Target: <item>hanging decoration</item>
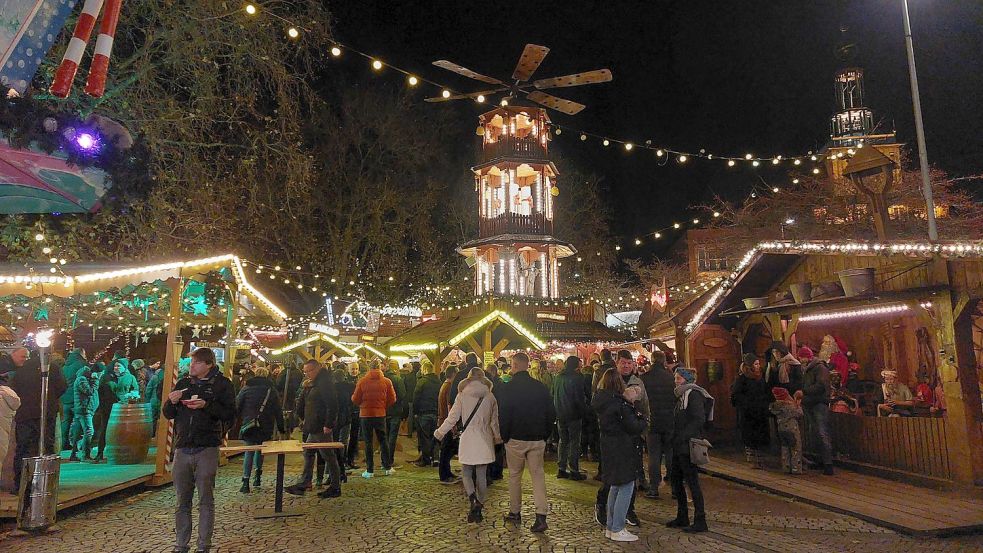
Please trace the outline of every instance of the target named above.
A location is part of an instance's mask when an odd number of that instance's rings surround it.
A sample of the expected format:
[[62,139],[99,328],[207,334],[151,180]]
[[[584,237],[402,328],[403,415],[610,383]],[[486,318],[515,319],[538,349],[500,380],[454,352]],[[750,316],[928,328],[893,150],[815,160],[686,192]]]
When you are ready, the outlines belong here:
[[[70,92],[80,63],[98,16],[104,5],[104,0],[86,0],[74,30],[73,37],[57,70],[50,88],[51,95],[61,98],[67,98]],[[95,47],[85,90],[88,95],[98,98],[104,94],[111,51],[121,8],[122,0],[105,0],[105,9]]]

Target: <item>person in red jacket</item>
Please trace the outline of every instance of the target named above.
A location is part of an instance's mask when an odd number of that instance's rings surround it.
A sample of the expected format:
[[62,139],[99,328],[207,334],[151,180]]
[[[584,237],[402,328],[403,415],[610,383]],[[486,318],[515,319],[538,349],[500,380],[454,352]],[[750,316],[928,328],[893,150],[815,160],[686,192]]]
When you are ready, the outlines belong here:
[[367,374],[358,381],[352,397],[352,402],[359,407],[360,421],[360,431],[365,443],[366,470],[362,474],[363,478],[371,478],[373,474],[373,431],[380,444],[383,468],[387,476],[393,474],[393,452],[388,450],[386,446],[386,410],[396,403],[396,394],[392,381],[385,377],[380,368],[379,360],[375,359],[372,363]]

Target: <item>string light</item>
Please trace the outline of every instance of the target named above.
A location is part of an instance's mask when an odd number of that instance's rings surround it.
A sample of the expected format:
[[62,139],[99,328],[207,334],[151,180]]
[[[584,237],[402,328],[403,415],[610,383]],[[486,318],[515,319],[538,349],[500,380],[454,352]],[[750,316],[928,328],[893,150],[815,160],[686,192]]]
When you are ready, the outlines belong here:
[[287,32],[288,36],[291,38],[295,39],[299,37],[299,32],[296,28],[292,27],[290,27]]
[[604,139],[602,143],[604,147],[605,146],[606,147],[610,145],[610,141],[608,139]]
[[730,167],[732,167],[736,165],[736,162],[733,160],[728,160],[727,165]]
[[373,60],[371,65],[374,70],[380,70],[384,67],[383,66],[382,62],[378,60]]
[[412,75],[408,77],[408,84],[411,86],[416,86],[419,82],[418,77]]
[[450,97],[451,96],[451,92],[449,90],[445,89],[441,92],[442,97],[445,98],[445,99]]
[[633,148],[633,144],[629,142],[624,144],[624,147],[626,151],[631,151]]
[[485,96],[480,94],[476,97],[476,102],[480,103],[484,103],[485,101]]
[[42,241],[46,238],[45,237],[43,234],[39,233],[35,235],[35,240],[38,241]]
[[338,57],[342,54],[342,50],[339,47],[335,46],[333,47],[332,47],[330,51],[332,56],[337,57]]
[[682,154],[678,156],[678,160],[680,163],[684,163],[688,160],[688,156],[684,154]]
[[245,12],[250,15],[255,15],[258,11],[255,5],[251,4],[247,4],[245,7]]
[[886,306],[867,308],[845,311],[832,312],[801,316],[798,321],[802,322],[832,320],[848,318],[874,316],[878,315],[891,314],[903,312],[909,309],[908,305],[900,304]]

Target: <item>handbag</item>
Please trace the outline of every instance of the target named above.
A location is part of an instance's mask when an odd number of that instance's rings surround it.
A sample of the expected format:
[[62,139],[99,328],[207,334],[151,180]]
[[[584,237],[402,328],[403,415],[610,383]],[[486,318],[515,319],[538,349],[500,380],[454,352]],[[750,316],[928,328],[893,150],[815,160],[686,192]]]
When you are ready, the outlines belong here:
[[244,420],[240,428],[239,434],[241,439],[247,439],[253,442],[253,437],[259,434],[262,429],[260,419],[264,410],[270,395],[271,389],[268,389],[266,395],[258,413],[255,417]]
[[464,432],[475,415],[483,400],[485,396],[481,396],[470,414],[465,422],[460,426],[460,419],[454,426],[451,431],[455,439],[459,438]]
[[690,461],[697,466],[702,466],[707,464],[710,462],[708,451],[712,446],[707,440],[699,438],[691,438],[689,443],[690,449]]

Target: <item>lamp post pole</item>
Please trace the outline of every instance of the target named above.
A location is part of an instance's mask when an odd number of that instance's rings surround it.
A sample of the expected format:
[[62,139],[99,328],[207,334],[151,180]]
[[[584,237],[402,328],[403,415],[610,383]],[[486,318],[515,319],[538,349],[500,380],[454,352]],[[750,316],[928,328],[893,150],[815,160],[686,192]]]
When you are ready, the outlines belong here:
[[903,6],[903,17],[905,38],[915,121],[915,125],[923,192],[926,204],[926,214],[930,241],[938,241],[938,236],[935,214],[935,209],[931,185],[927,152],[924,133],[920,99],[913,49],[912,37],[907,0],[902,0]]

